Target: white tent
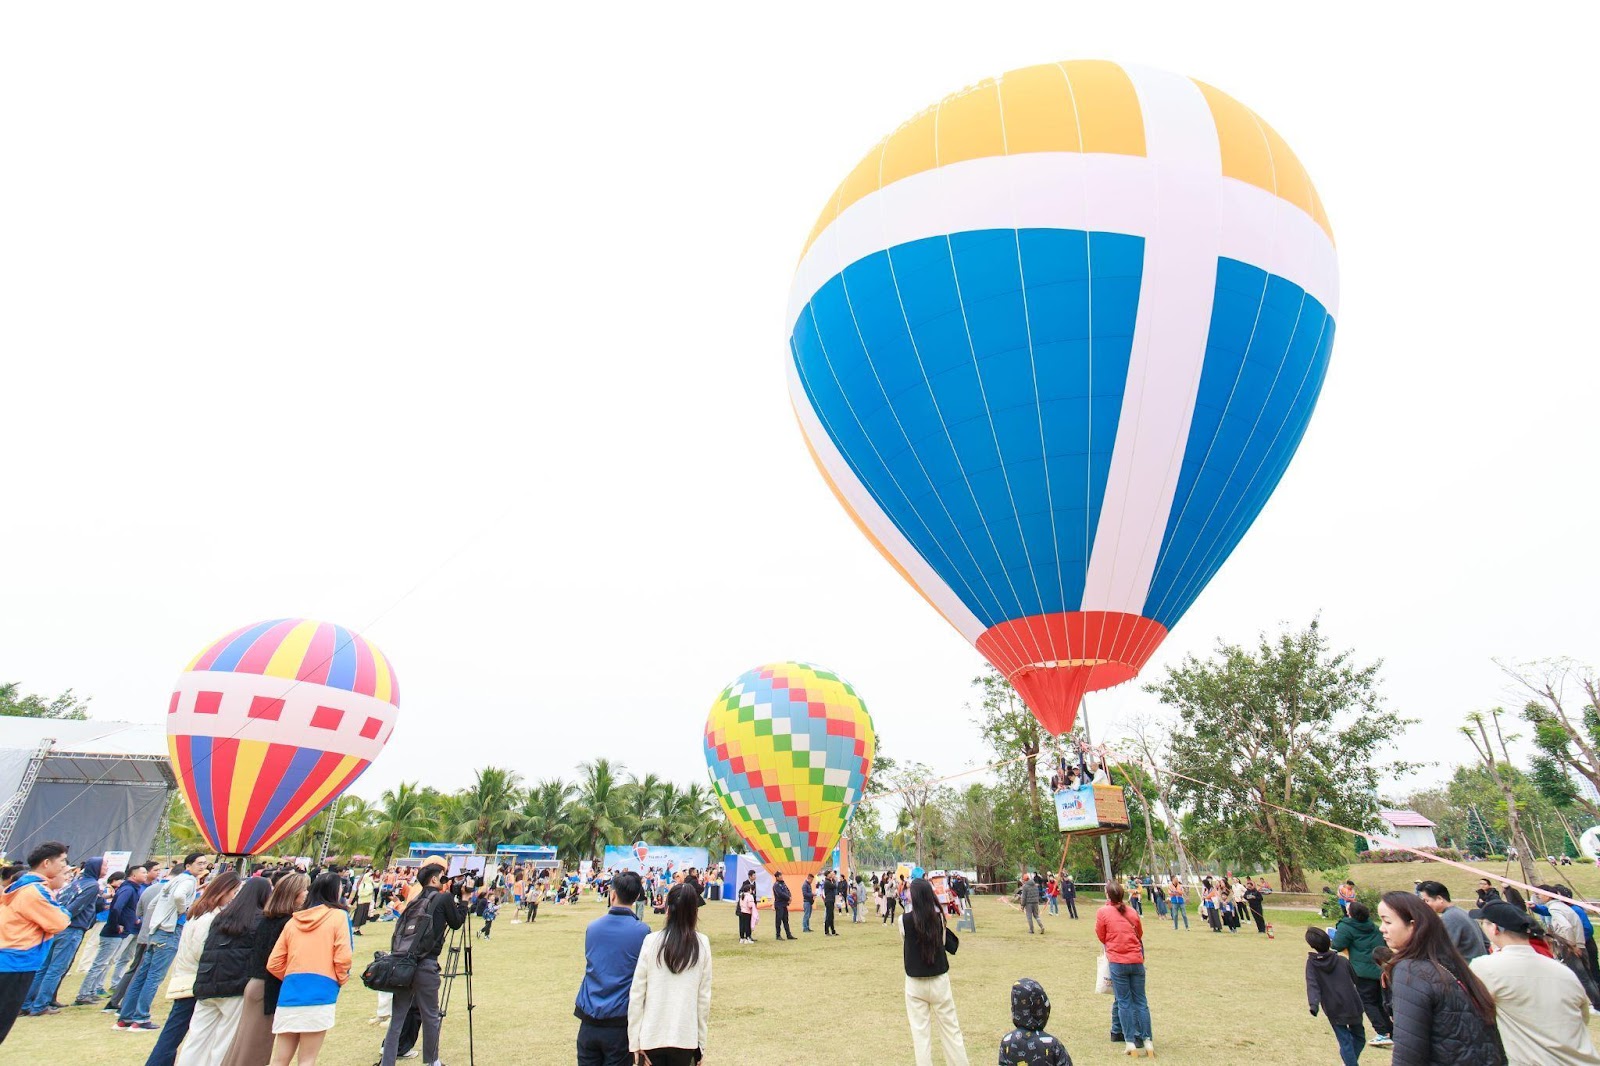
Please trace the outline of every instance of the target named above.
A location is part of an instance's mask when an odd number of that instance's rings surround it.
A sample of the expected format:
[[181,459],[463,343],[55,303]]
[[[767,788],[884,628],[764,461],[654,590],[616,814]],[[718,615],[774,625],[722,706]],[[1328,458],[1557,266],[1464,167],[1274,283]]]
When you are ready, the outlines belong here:
[[161,724],[60,720],[0,716],[0,798],[0,854],[20,857],[39,842],[58,839],[70,845],[75,858],[90,858],[108,851],[132,851],[134,863],[149,855],[177,782],[169,763],[165,730]]

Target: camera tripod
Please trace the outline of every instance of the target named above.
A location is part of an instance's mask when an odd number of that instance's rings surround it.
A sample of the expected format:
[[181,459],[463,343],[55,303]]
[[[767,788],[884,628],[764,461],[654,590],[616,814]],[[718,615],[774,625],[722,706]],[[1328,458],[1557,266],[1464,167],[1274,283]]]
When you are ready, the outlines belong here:
[[448,1015],[455,978],[459,974],[465,975],[466,1004],[468,1035],[468,1066],[475,1066],[475,1044],[473,1028],[473,1011],[475,1007],[472,982],[472,928],[473,916],[469,907],[462,926],[450,933],[440,972],[441,985],[439,1001],[439,1013],[441,1026]]

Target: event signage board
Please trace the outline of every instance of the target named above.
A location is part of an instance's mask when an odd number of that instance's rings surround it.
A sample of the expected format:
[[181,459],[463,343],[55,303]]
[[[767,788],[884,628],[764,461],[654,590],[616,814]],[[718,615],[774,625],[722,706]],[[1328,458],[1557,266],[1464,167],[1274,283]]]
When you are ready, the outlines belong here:
[[1064,832],[1098,828],[1098,822],[1095,792],[1092,788],[1061,789],[1055,793],[1054,798],[1058,829]]
[[633,844],[625,846],[606,846],[602,860],[602,869],[607,871],[630,870],[641,873],[651,869],[668,873],[690,868],[704,870],[707,866],[709,857],[707,849],[700,848]]
[[1096,785],[1092,787],[1059,790],[1053,795],[1059,831],[1068,832],[1110,828],[1128,828],[1128,817],[1125,798],[1120,787],[1113,785]]
[[128,869],[132,851],[108,851],[102,855],[102,869],[101,873],[102,879],[109,878],[113,873],[124,872]]
[[443,855],[462,854],[473,854],[475,850],[474,844],[428,843],[411,842],[409,846],[409,852],[412,857],[423,857],[435,854]]

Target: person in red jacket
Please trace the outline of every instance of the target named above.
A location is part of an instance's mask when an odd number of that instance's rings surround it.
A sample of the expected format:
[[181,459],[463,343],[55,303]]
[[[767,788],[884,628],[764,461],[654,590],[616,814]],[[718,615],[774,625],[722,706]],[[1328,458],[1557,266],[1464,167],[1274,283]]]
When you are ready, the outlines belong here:
[[1124,904],[1124,888],[1114,880],[1106,885],[1107,902],[1097,911],[1095,925],[1096,936],[1105,947],[1121,1030],[1130,1056],[1145,1054],[1154,1057],[1151,1017],[1145,991],[1145,970],[1140,915]]

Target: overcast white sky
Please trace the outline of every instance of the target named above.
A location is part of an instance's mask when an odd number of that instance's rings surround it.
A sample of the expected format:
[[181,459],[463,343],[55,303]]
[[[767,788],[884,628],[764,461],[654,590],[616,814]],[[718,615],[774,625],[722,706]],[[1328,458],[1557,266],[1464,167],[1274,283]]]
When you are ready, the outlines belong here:
[[[399,729],[356,791],[370,796],[404,778],[455,788],[490,760],[538,779],[600,754],[683,781],[703,779],[703,717],[721,686],[755,663],[793,657],[826,664],[857,684],[891,754],[949,772],[984,760],[965,707],[982,660],[876,554],[835,503],[807,456],[787,403],[783,372],[787,286],[805,236],[835,184],[878,137],[946,92],[1013,67],[1071,57],[1105,57],[1188,72],[1233,94],[1277,126],[1312,173],[1339,239],[1343,297],[1332,369],[1302,450],[1255,527],[1146,670],[1320,611],[1333,640],[1382,659],[1393,705],[1423,722],[1404,739],[1410,756],[1450,761],[1470,754],[1451,731],[1465,712],[1507,698],[1491,657],[1599,656],[1594,314],[1600,215],[1594,190],[1592,7],[1505,23],[1454,5],[1067,5],[856,4],[754,5],[10,5],[0,17],[0,644],[0,680],[93,696],[96,717],[159,722],[176,674],[206,642],[259,618],[300,614],[362,628],[395,662],[404,689]],[[1133,685],[1090,698],[1098,735],[1155,701]]]

